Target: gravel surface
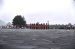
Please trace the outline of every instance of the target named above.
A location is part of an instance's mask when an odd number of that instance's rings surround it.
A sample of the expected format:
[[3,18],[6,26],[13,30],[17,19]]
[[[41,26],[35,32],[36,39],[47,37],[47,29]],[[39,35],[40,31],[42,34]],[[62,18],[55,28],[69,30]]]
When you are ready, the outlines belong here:
[[75,49],[75,37],[74,39],[75,35],[75,31],[73,30],[64,30],[56,29],[42,30],[37,30],[33,29],[35,30],[31,29],[0,29],[0,49]]

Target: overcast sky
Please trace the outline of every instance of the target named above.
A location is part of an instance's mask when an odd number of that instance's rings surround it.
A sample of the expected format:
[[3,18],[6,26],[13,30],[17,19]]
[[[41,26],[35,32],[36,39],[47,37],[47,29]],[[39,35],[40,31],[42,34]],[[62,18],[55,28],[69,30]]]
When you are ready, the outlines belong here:
[[0,5],[1,3],[0,8],[0,19],[6,22],[12,22],[12,18],[13,19],[15,15],[20,15],[24,16],[28,24],[29,23],[36,23],[37,22],[42,23],[46,23],[48,20],[50,24],[65,24],[70,23],[75,24],[75,5],[74,7],[75,4],[73,0],[0,0]]

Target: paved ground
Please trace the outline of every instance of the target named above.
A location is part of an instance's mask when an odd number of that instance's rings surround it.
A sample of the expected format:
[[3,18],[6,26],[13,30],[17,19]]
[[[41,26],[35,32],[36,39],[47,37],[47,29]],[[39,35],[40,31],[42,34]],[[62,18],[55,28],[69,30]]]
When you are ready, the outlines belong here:
[[23,29],[1,29],[0,32],[0,49],[75,49],[75,37],[74,39],[75,35],[74,37],[75,33],[74,35],[75,31],[73,30],[60,30],[58,29],[54,30],[56,29],[51,30],[53,29],[45,30],[37,30]]

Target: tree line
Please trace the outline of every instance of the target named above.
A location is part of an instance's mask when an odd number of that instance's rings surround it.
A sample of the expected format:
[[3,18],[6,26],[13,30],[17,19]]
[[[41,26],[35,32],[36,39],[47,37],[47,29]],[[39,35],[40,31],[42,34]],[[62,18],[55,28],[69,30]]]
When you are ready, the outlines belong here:
[[[13,20],[12,23],[12,25],[16,27],[16,28],[20,28],[25,27],[27,26],[26,21],[24,17],[20,15],[16,15]],[[59,25],[61,24],[57,25],[48,25],[49,27],[49,29],[75,29],[75,26],[74,26],[70,23],[66,25]]]

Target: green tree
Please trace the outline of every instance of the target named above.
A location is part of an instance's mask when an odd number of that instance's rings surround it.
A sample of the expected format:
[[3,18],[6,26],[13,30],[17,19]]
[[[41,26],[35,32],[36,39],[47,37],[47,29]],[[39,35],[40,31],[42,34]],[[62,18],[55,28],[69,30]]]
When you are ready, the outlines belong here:
[[20,27],[18,28],[25,27],[26,26],[26,22],[24,18],[25,17],[20,16],[22,15],[18,15],[14,17],[13,22],[12,21],[13,26]]

